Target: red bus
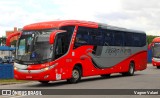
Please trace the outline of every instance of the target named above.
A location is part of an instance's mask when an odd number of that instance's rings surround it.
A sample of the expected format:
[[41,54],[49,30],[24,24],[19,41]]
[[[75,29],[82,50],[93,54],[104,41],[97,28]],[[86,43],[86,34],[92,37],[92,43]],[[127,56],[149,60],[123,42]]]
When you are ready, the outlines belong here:
[[152,53],[152,62],[153,66],[156,66],[159,70],[160,68],[160,37],[155,37],[157,38],[154,38],[151,45]]
[[130,76],[134,75],[134,72],[146,69],[147,65],[147,54],[146,35],[144,32],[111,26],[110,25],[92,22],[87,21],[69,20],[62,21],[58,21],[44,22],[32,24],[24,26],[21,33],[16,33],[12,35],[7,38],[7,45],[10,46],[10,39],[14,36],[19,36],[17,44],[15,60],[14,67],[14,77],[19,80],[36,80],[42,83],[47,83],[50,81],[58,80],[62,80],[66,79],[69,83],[77,83],[83,77],[89,76],[100,75],[103,77],[107,77],[114,73],[122,73],[122,75],[130,75]]

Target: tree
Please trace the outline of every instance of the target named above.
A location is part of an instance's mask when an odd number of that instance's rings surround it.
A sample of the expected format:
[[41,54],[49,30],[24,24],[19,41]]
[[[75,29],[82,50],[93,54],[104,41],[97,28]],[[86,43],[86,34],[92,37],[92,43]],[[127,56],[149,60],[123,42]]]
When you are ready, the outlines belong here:
[[[6,37],[0,37],[0,47],[2,45],[6,45]],[[17,40],[13,40],[11,43],[12,46],[13,44],[15,48],[16,44]]]
[[147,43],[150,44],[155,37],[157,37],[159,36],[147,35]]
[[6,43],[6,37],[1,37],[0,40],[0,45],[5,45]]

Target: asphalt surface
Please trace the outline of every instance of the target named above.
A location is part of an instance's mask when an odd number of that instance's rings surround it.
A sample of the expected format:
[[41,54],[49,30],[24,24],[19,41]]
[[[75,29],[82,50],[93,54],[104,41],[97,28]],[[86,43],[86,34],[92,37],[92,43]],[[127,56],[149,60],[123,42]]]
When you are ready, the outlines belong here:
[[[22,84],[6,85],[0,85],[0,89],[160,89],[160,69],[158,69],[150,64],[148,64],[148,66],[146,70],[140,71],[135,72],[135,75],[133,76],[123,76],[120,74],[114,74],[109,78],[102,78],[99,76],[95,76],[82,78],[82,79],[79,83],[75,84],[69,84],[65,81],[58,81],[50,82],[49,84],[45,85],[43,85],[38,82],[31,82]],[[20,97],[25,98],[29,98],[33,97],[38,98],[36,97],[43,98],[63,98],[61,97],[70,98],[80,98],[84,97],[91,98],[109,98],[107,97],[116,98],[114,97],[122,98],[126,97],[127,98],[129,97],[134,98],[140,97],[141,98],[154,98],[160,98],[160,96],[158,95],[152,95],[147,96],[141,95],[120,95],[121,96],[115,95],[75,95],[46,95],[44,96],[0,96],[0,98],[15,98]]]

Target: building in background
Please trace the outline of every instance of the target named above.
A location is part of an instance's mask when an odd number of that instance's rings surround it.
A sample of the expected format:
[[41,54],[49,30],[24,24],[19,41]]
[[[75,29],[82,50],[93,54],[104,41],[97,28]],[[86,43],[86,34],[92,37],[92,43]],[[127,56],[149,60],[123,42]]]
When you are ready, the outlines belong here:
[[[9,31],[8,29],[6,32],[6,36],[1,37],[0,40],[0,47],[2,47],[6,45],[6,39],[9,35],[14,33],[21,32],[21,29],[17,29],[17,27],[14,27],[14,30]],[[5,57],[3,56],[8,56],[12,53],[9,51],[0,51],[0,57],[3,58]],[[18,36],[13,37],[10,41],[11,41],[11,47],[15,47],[16,42],[18,38]]]
[[[16,28],[15,26],[13,31],[6,31],[6,38],[11,34],[16,33],[21,31],[21,29],[17,29],[17,26]],[[11,41],[11,42],[18,39],[18,36],[16,36],[12,38]]]
[[[21,32],[21,29],[19,27],[17,30],[17,26],[16,28],[15,26],[13,31],[6,31],[6,38],[10,35],[14,33]],[[11,38],[10,43],[11,41],[11,47],[15,47],[16,45],[16,41],[17,43],[18,36],[14,36],[16,37]]]

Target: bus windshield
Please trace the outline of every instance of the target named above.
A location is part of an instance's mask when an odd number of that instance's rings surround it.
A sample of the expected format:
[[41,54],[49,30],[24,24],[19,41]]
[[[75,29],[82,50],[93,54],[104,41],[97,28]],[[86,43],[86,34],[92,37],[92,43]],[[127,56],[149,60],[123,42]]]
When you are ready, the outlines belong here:
[[153,57],[160,58],[160,43],[154,43],[153,52]]
[[20,62],[23,62],[23,64],[28,64],[43,63],[48,61],[52,59],[53,49],[53,45],[50,45],[49,42],[49,38],[50,34],[53,30],[51,31],[24,31],[21,36],[18,42],[18,46],[16,52],[16,60]]

